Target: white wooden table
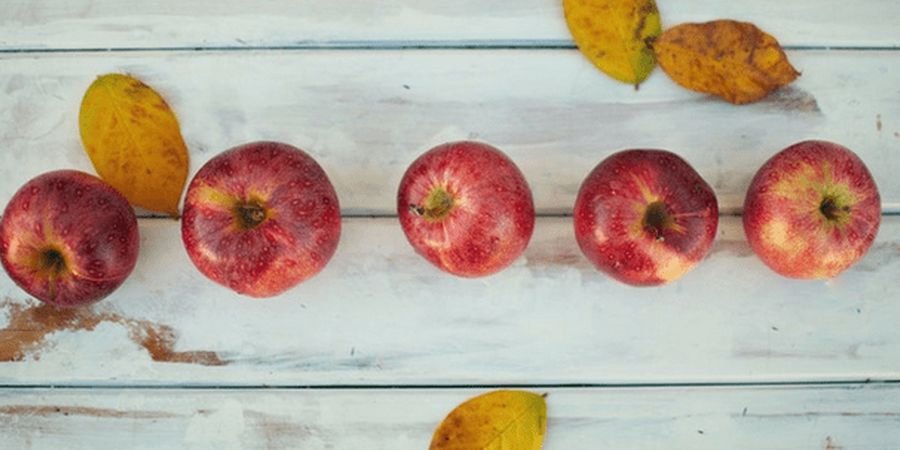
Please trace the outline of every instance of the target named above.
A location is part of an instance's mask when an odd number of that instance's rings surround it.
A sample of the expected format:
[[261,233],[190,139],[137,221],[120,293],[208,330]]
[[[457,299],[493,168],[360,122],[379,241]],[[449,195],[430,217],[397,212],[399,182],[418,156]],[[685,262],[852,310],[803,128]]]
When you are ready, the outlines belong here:
[[[178,116],[191,158],[191,176],[208,159],[232,146],[255,140],[279,140],[305,149],[321,163],[337,189],[345,220],[337,255],[320,275],[279,297],[263,300],[241,297],[207,280],[192,266],[181,243],[179,222],[141,214],[141,256],[133,274],[113,296],[62,321],[40,323],[42,309],[3,274],[0,284],[0,448],[182,448],[425,449],[436,426],[453,407],[474,395],[504,386],[547,393],[549,421],[544,449],[895,449],[900,447],[900,55],[897,0],[834,1],[658,1],[664,26],[723,18],[751,21],[780,40],[802,77],[760,103],[739,107],[681,89],[658,70],[636,91],[599,73],[573,48],[558,0],[294,0],[3,0],[0,10],[0,201],[4,205],[20,185],[42,172],[69,167],[94,173],[79,140],[77,120],[81,96],[96,76],[109,72],[130,72],[162,93]],[[569,215],[580,182],[598,162],[616,150],[638,147],[666,148],[684,156],[716,190],[723,214],[717,241],[706,261],[670,286],[639,289],[618,284],[594,270],[577,248]],[[751,176],[768,157],[791,143],[810,138],[834,140],[855,150],[869,166],[881,190],[885,214],[879,237],[864,260],[834,281],[794,281],[773,274],[750,252],[740,225],[740,206]],[[408,163],[433,145],[457,139],[480,139],[502,149],[521,167],[531,185],[539,215],[531,246],[514,266],[488,279],[464,280],[441,273],[412,252],[394,215],[395,190]]]

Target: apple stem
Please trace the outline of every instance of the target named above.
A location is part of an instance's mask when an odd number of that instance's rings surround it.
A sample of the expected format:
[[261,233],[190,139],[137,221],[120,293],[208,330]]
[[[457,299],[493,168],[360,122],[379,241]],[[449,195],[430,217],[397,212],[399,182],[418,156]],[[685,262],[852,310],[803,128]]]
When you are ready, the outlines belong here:
[[40,254],[38,264],[40,270],[44,271],[53,278],[59,277],[66,270],[66,261],[61,251],[52,248],[44,250]]
[[643,221],[644,226],[651,229],[655,234],[658,241],[664,240],[663,233],[670,224],[671,218],[664,202],[660,200],[649,204],[646,210]]
[[61,251],[55,248],[46,248],[37,255],[36,267],[39,273],[43,274],[49,281],[49,295],[51,299],[56,299],[56,288],[57,280],[61,278],[65,271],[67,266],[65,257]]
[[245,231],[250,230],[258,226],[265,221],[267,214],[265,206],[256,200],[250,200],[246,201],[240,202],[234,207],[234,213],[237,220],[238,226],[239,229]]
[[822,214],[829,220],[834,221],[838,220],[842,215],[850,212],[850,206],[838,207],[834,199],[830,197],[826,197],[822,202],[819,209]]
[[409,211],[414,214],[418,216],[423,216],[425,213],[425,209],[421,206],[413,204],[409,204]]
[[453,208],[454,204],[452,195],[445,188],[437,188],[430,192],[421,205],[411,204],[409,207],[409,211],[416,215],[431,221],[439,221],[448,215]]

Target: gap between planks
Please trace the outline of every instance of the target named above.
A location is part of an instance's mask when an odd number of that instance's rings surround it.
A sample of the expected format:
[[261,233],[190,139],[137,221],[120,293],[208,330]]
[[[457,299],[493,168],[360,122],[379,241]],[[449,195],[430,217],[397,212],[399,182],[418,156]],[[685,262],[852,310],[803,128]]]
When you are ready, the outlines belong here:
[[893,387],[900,386],[900,378],[866,378],[861,379],[758,381],[686,382],[654,383],[531,383],[519,384],[515,383],[431,384],[327,384],[305,385],[283,384],[211,384],[207,383],[189,384],[118,384],[114,383],[94,384],[52,384],[0,384],[0,391],[8,389],[55,390],[90,390],[94,389],[113,390],[226,390],[242,391],[263,390],[313,391],[381,391],[404,390],[477,390],[512,389],[535,390],[549,389],[558,390],[573,390],[584,389],[603,390],[688,389],[776,388],[837,388],[854,389],[866,387]]
[[[347,50],[351,51],[368,50],[376,51],[439,50],[576,50],[577,46],[570,40],[411,40],[377,40],[375,41],[317,41],[299,42],[287,45],[245,46],[160,46],[136,47],[132,46],[114,47],[50,48],[25,47],[21,48],[0,48],[0,54],[60,54],[83,53],[194,52],[288,51]],[[891,52],[900,51],[900,46],[867,46],[787,45],[782,48],[787,51],[878,51]]]

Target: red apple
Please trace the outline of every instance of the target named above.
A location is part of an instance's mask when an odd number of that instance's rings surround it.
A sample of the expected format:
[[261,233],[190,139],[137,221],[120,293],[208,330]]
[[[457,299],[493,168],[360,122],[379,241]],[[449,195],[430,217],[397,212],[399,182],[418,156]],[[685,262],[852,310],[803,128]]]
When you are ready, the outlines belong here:
[[314,159],[301,150],[286,144],[274,142],[255,142],[227,150],[207,162],[192,179],[186,194],[182,222],[182,238],[190,259],[206,277],[241,294],[256,297],[270,297],[283,292],[320,272],[334,255],[340,236],[341,218],[337,195],[325,172]]
[[625,150],[613,154],[597,165],[584,181],[577,196],[573,212],[576,239],[585,256],[600,270],[619,281],[633,286],[648,286],[664,284],[680,277],[702,260],[710,250],[716,234],[718,222],[718,204],[713,190],[690,165],[676,154],[662,150]]
[[758,171],[752,180],[745,199],[743,214],[743,225],[748,242],[755,253],[771,269],[786,277],[802,279],[817,279],[834,277],[854,264],[867,252],[876,236],[881,221],[881,207],[879,191],[869,171],[856,154],[841,145],[823,141],[804,141],[786,148],[767,161]]
[[0,259],[4,268],[16,284],[31,295],[44,302],[59,307],[75,307],[95,302],[109,295],[121,285],[135,267],[139,251],[139,233],[134,209],[119,192],[95,176],[74,170],[60,170],[39,175],[28,182],[17,191],[7,205],[0,222]]
[[508,266],[524,252],[533,233],[535,218],[534,206],[530,189],[523,175],[511,159],[499,150],[487,144],[469,141],[461,141],[438,146],[426,152],[413,162],[402,177],[398,194],[398,214],[403,231],[416,252],[440,269],[461,277],[480,277],[495,273]]

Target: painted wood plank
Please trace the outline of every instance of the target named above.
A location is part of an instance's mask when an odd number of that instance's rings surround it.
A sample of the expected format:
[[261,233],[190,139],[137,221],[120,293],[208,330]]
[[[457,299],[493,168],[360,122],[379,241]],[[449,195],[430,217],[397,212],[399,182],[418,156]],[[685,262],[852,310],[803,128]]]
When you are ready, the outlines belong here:
[[[324,3],[316,0],[293,1],[261,0],[250,2],[235,0],[166,0],[151,2],[130,0],[5,0],[0,18],[0,49],[161,48],[306,46],[337,45],[379,42],[383,45],[406,43],[430,45],[572,45],[565,23],[561,0],[480,1],[398,0],[387,2],[343,0]],[[768,0],[741,3],[705,0],[691,2],[657,1],[665,26],[724,18],[753,22],[789,46],[829,46],[896,47],[900,42],[894,20],[900,11],[894,0],[872,0],[861,2],[830,0],[795,2]]]
[[[94,449],[120,448],[223,449],[424,449],[429,445],[434,430],[452,408],[486,389],[432,390],[363,390],[359,391],[303,390],[61,390],[27,389],[4,391],[0,400],[0,449],[23,450],[38,448]],[[827,449],[888,450],[900,442],[900,391],[897,386],[841,386],[596,389],[541,389],[534,392],[547,393],[548,423],[543,450],[582,448],[654,449],[661,448],[811,450]]]
[[6,277],[0,278],[0,337],[8,362],[0,362],[0,384],[109,385],[334,385],[514,383],[645,383],[900,379],[900,336],[896,331],[900,292],[895,276],[900,270],[900,217],[888,216],[867,258],[833,281],[799,281],[782,278],[766,268],[747,248],[738,217],[725,217],[712,252],[699,266],[672,284],[656,288],[633,288],[617,283],[595,270],[577,249],[570,218],[541,218],[525,256],[503,272],[484,279],[462,279],[441,273],[413,252],[394,218],[348,219],[335,257],[321,274],[278,297],[264,300],[241,297],[207,280],[191,265],[181,244],[179,227],[173,220],[141,220],[142,252],[134,273],[112,297],[69,317],[50,318]]
[[[738,108],[681,90],[658,71],[637,93],[603,77],[572,49],[559,1],[260,1],[4,0],[0,20],[0,202],[34,174],[62,167],[92,171],[77,139],[77,107],[92,78],[109,70],[134,73],[161,91],[180,116],[192,157],[192,173],[217,152],[252,139],[281,139],[309,150],[333,177],[346,216],[391,215],[396,185],[410,161],[430,146],[453,139],[480,139],[497,145],[518,161],[532,185],[542,216],[528,253],[510,269],[485,280],[461,280],[439,273],[411,251],[394,218],[348,218],[336,258],[321,275],[274,300],[240,298],[203,278],[184,256],[176,221],[141,219],[142,255],[135,273],[112,298],[69,315],[50,316],[2,275],[0,294],[0,448],[425,448],[437,423],[453,406],[484,390],[447,388],[469,384],[590,383],[594,388],[548,388],[552,424],[545,448],[678,448],[893,449],[899,441],[900,345],[894,326],[900,311],[896,274],[900,266],[900,218],[888,215],[873,251],[857,266],[832,282],[797,282],[777,277],[749,252],[736,217],[724,216],[719,238],[710,257],[682,280],[660,289],[631,289],[604,278],[579,254],[567,217],[581,178],[605,155],[625,147],[664,147],[681,153],[714,185],[726,214],[738,212],[751,174],[771,153],[807,137],[836,140],[858,151],[874,171],[888,211],[900,212],[898,165],[900,94],[892,83],[900,70],[894,0],[858,2],[660,2],[664,25],[726,17],[755,22],[793,48],[788,55],[804,76],[791,87],[756,105]],[[829,384],[848,380],[889,380],[883,383]],[[810,50],[854,46],[854,51]],[[308,384],[329,389],[289,389]],[[377,385],[402,389],[357,389]]]
[[654,74],[637,92],[598,73],[575,50],[421,50],[417,51],[282,51],[91,53],[32,55],[8,54],[0,56],[4,68],[0,82],[0,199],[8,199],[18,187],[35,175],[58,167],[93,171],[80,143],[76,119],[82,96],[95,77],[106,72],[127,72],[139,77],[162,93],[179,117],[190,152],[192,175],[207,159],[235,145],[259,139],[280,140],[306,149],[322,164],[335,185],[345,214],[394,214],[397,184],[408,165],[429,147],[451,140],[476,138],[505,150],[526,174],[540,213],[561,214],[570,211],[581,182],[593,166],[616,150],[639,147],[664,148],[680,153],[716,189],[722,211],[737,212],[753,174],[771,155],[790,144],[805,139],[829,139],[843,144],[858,152],[873,172],[887,209],[900,211],[900,159],[895,158],[900,140],[900,93],[892,84],[900,75],[900,51],[794,51],[789,55],[804,75],[793,85],[754,105],[736,106],[676,87],[661,71]]

